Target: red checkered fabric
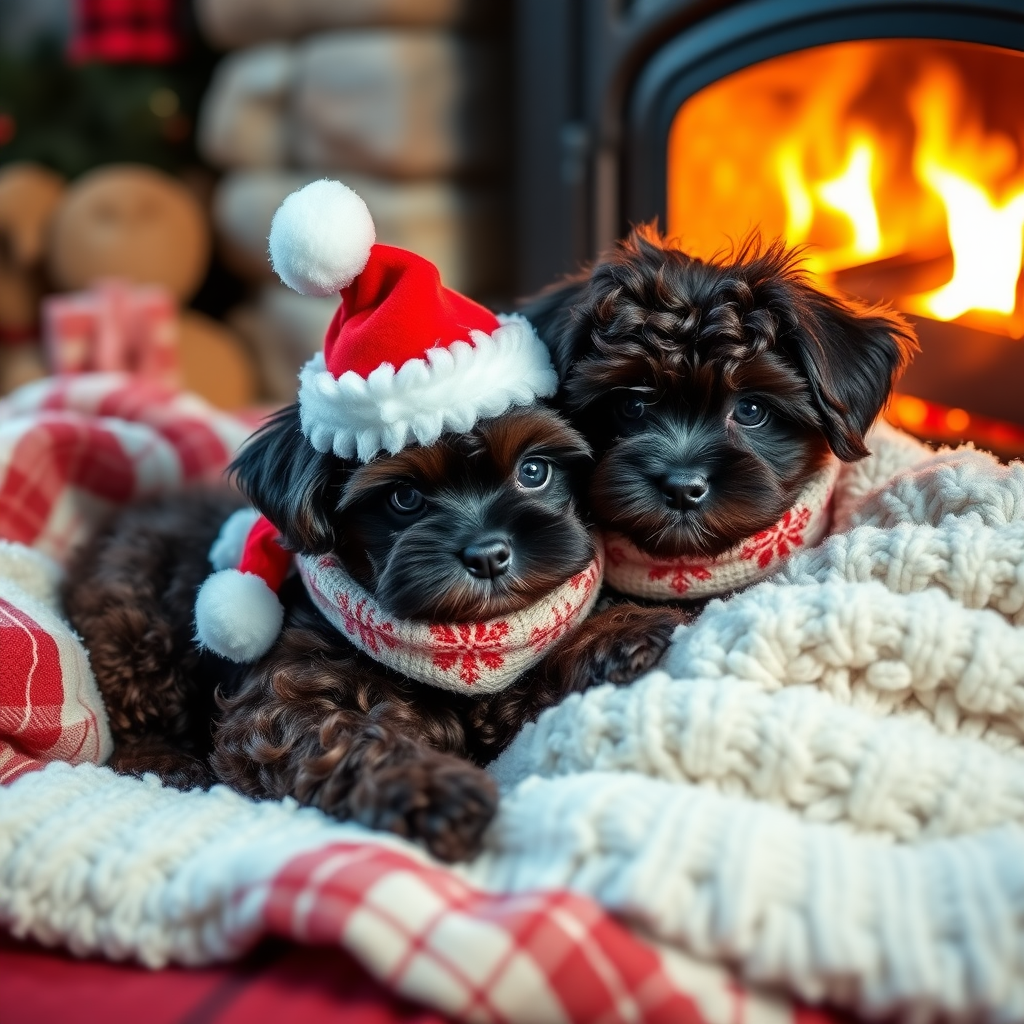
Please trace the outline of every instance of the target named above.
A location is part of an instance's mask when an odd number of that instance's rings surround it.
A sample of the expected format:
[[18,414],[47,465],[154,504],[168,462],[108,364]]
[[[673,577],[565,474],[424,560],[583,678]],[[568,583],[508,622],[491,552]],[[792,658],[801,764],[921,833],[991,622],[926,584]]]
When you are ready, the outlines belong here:
[[190,481],[219,478],[231,454],[250,432],[251,424],[215,410],[193,396],[119,373],[52,378],[21,389],[0,403],[0,538],[25,544],[59,560],[88,533],[106,511],[129,500],[172,491]]
[[538,1023],[561,1021],[611,1024],[628,1020],[650,1024],[744,1024],[770,1020],[778,1024],[829,1024],[833,1016],[784,999],[747,991],[725,968],[697,963],[682,955],[661,950],[636,936],[588,898],[561,890],[509,895],[484,892],[468,884],[450,870],[380,845],[337,843],[294,858],[258,893],[243,887],[236,900],[263,899],[263,924],[269,932],[307,943],[341,945],[390,990],[435,1007],[457,1021]]
[[0,586],[0,778],[0,783],[6,783],[49,760],[100,762],[109,752],[109,739],[101,722],[103,713],[95,687],[88,687],[91,679],[84,653],[72,634],[53,612],[39,611],[33,616],[30,601],[19,601],[10,589]]
[[394,992],[432,1004],[460,1021],[573,1021],[614,1022],[628,1020],[682,1024],[704,1020],[692,999],[671,981],[658,954],[627,931],[590,900],[565,891],[512,895],[485,894],[469,886],[447,869],[419,862],[397,851],[360,844],[337,844],[297,858],[271,881],[265,907],[266,924],[272,932],[311,943],[341,943]]
[[110,62],[165,63],[176,59],[182,54],[183,42],[181,27],[183,19],[181,0],[76,0],[74,28],[68,54],[73,61],[96,60]]
[[189,481],[220,476],[231,454],[251,431],[251,424],[220,413],[195,398],[124,374],[53,378],[21,389],[0,403],[0,749],[0,782],[7,782],[48,760],[102,762],[111,750],[105,717],[84,649],[60,615],[52,574],[58,571],[37,556],[42,555],[60,561],[116,506],[135,498],[171,491]]

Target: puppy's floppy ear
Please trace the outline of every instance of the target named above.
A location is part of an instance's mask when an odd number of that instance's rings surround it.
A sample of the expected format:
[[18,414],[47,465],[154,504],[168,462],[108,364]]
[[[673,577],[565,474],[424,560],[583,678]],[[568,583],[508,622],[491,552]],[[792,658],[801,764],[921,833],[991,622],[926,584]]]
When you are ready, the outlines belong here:
[[894,311],[825,295],[802,281],[790,280],[777,341],[795,357],[811,386],[813,399],[821,418],[823,430],[833,452],[844,461],[851,462],[870,454],[864,442],[864,435],[887,403],[896,380],[919,347],[912,328]]
[[518,311],[530,321],[542,341],[548,348],[560,382],[564,383],[570,367],[583,353],[589,343],[589,324],[574,313],[575,307],[583,297],[589,281],[589,273],[550,286],[533,298],[525,300],[519,305]]
[[246,443],[229,467],[228,472],[255,508],[274,524],[290,548],[312,554],[328,553],[336,546],[335,515],[347,473],[344,463],[332,454],[316,452],[302,433],[297,405],[293,404],[274,414]]

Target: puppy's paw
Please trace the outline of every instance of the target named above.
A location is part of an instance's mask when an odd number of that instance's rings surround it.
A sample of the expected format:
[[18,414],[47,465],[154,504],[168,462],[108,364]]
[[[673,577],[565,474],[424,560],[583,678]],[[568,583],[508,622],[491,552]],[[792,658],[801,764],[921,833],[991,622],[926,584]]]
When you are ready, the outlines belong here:
[[655,667],[660,662],[678,625],[692,621],[692,613],[669,607],[646,608],[620,605],[608,618],[601,633],[595,636],[589,653],[590,657],[589,673],[594,682],[610,682],[616,685],[627,685]]
[[484,832],[496,812],[498,801],[497,786],[488,774],[468,762],[452,756],[437,754],[418,760],[379,768],[359,780],[349,797],[351,818],[363,825],[423,842],[433,855],[448,862],[468,859],[479,851]]
[[611,652],[597,672],[598,676],[616,685],[625,685],[632,682],[643,674],[656,666],[667,648],[671,635],[671,631],[656,630],[635,641],[626,641],[616,651]]

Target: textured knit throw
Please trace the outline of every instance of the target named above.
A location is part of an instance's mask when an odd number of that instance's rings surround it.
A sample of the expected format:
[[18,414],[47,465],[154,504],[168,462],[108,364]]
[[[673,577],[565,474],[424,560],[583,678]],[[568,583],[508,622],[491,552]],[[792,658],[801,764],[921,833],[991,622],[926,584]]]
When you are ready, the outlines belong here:
[[839,471],[839,460],[833,459],[810,478],[793,504],[774,525],[744,540],[720,555],[710,558],[695,556],[673,559],[660,559],[641,552],[625,535],[605,533],[607,561],[605,581],[621,593],[637,597],[670,600],[706,598],[726,594],[764,579],[778,571],[782,563],[797,548],[815,546],[829,530],[831,497]]
[[865,1013],[905,1020],[1024,1021],[1024,462],[1002,465],[990,455],[967,448],[937,453],[881,424],[868,440],[874,456],[842,469],[833,495],[833,535],[787,558],[774,578],[708,605],[694,624],[678,629],[661,668],[630,687],[599,686],[571,696],[525,728],[491,768],[504,790],[500,820],[488,835],[489,854],[476,868],[504,884],[571,887],[586,892],[645,931],[701,955],[742,965],[744,976]]
[[378,602],[348,573],[334,555],[304,556],[297,558],[299,571],[310,597],[327,620],[344,634],[356,647],[380,663],[418,681],[452,691],[476,695],[501,691],[541,659],[550,648],[585,619],[598,597],[604,558],[598,541],[597,553],[589,565],[542,599],[514,613],[484,621],[446,624],[398,619],[388,614]]

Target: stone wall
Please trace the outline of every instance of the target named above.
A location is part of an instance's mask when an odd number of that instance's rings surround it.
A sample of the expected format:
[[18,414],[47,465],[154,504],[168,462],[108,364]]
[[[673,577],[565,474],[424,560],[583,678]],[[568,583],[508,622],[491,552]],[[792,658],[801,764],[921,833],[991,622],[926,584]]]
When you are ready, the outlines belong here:
[[288,193],[319,177],[337,177],[364,197],[376,222],[378,240],[417,251],[437,264],[446,284],[486,302],[507,294],[511,254],[504,188],[511,133],[507,111],[507,27],[501,19],[502,4],[467,0],[194,0],[196,18],[210,45],[227,48],[204,99],[196,130],[202,157],[222,172],[213,200],[215,234],[223,261],[252,286],[252,300],[232,314],[232,321],[260,354],[268,398],[293,398],[296,368],[318,347],[337,301],[292,297],[274,279],[266,259],[266,237],[274,210]]

